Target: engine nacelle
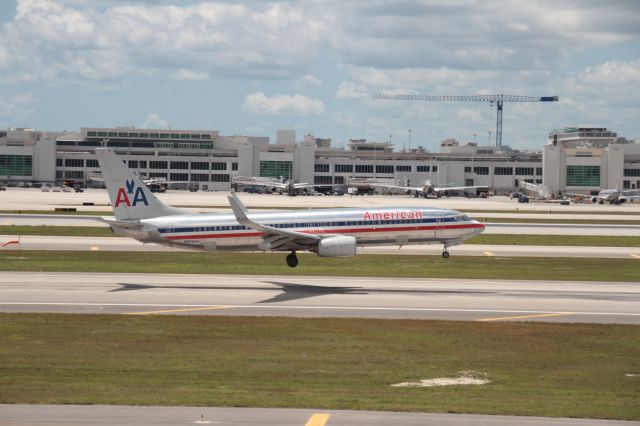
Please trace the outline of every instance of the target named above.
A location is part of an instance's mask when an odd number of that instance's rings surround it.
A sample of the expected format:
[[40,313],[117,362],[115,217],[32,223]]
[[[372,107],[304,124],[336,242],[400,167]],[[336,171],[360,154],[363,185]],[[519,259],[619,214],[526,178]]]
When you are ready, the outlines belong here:
[[356,239],[351,236],[347,236],[337,235],[320,240],[317,247],[317,252],[319,256],[324,257],[353,256],[356,254]]

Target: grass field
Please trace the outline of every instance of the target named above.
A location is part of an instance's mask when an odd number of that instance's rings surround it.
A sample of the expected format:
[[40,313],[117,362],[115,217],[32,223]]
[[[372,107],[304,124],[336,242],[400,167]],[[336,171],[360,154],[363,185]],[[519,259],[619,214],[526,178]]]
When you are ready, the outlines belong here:
[[[640,327],[620,325],[530,323],[485,323],[358,319],[305,319],[197,316],[133,316],[41,314],[0,314],[0,403],[168,405],[263,407],[312,407],[320,409],[361,409],[628,419],[640,419],[640,377],[630,377],[625,374],[640,371]],[[492,382],[481,386],[421,388],[395,388],[390,384],[421,379],[456,376],[461,370],[484,374]]]
[[446,260],[438,256],[392,255],[359,255],[355,258],[321,258],[311,254],[301,254],[298,268],[289,268],[284,264],[285,253],[265,253],[137,252],[27,251],[0,251],[0,270],[61,272],[66,271],[91,272],[228,274],[249,274],[351,276],[510,279],[570,280],[593,281],[637,281],[640,276],[640,261],[633,259],[489,257],[453,256]]

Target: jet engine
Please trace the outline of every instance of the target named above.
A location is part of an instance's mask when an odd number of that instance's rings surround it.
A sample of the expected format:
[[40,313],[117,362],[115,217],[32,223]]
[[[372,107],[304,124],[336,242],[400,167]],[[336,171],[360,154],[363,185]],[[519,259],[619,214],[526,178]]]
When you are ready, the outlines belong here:
[[320,257],[356,256],[356,237],[337,235],[320,240],[317,247],[317,252]]

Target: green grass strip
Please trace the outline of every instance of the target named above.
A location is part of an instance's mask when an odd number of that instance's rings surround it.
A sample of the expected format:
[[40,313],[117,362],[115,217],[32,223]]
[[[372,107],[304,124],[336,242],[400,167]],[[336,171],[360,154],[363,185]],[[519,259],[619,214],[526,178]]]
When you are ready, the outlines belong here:
[[531,235],[525,234],[521,235],[505,234],[481,234],[465,241],[465,244],[499,245],[538,246],[578,246],[601,247],[640,247],[640,237],[628,236],[610,236],[588,235]]
[[640,276],[640,260],[634,259],[492,257],[454,256],[446,260],[438,256],[394,255],[359,255],[355,257],[335,258],[321,258],[311,254],[301,254],[299,267],[291,268],[285,266],[285,253],[229,253],[175,252],[171,253],[153,252],[91,252],[69,251],[14,251],[0,251],[0,270],[16,271],[79,272],[174,273],[213,274],[260,274],[293,275],[451,278],[565,280],[600,281],[637,281]]
[[30,235],[53,236],[72,236],[95,237],[107,237],[118,236],[108,227],[96,227],[74,226],[49,226],[45,225],[41,226],[21,225],[0,225],[0,235]]
[[[409,320],[272,318],[264,317],[79,315],[57,314],[0,314],[0,399],[1,403],[265,407],[413,411],[640,420],[640,378],[625,375],[640,370],[640,326],[620,325],[537,323],[482,323]],[[389,386],[394,383],[442,377],[456,377],[461,370],[484,374],[491,384],[425,388]]]
[[595,219],[562,219],[540,218],[488,218],[480,217],[475,219],[483,223],[522,223],[545,224],[568,224],[591,225],[640,225],[640,220],[617,220]]

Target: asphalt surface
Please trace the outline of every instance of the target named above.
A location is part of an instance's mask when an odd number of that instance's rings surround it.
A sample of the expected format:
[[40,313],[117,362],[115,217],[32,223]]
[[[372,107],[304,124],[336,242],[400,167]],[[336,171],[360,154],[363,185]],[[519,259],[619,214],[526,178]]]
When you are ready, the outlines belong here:
[[450,426],[476,425],[491,426],[561,426],[597,426],[640,425],[640,422],[582,419],[450,414],[405,413],[338,410],[280,409],[196,407],[158,407],[51,405],[0,405],[0,425],[48,425],[52,426],[93,425],[147,426],[156,425],[189,425],[200,424],[245,426],[268,425],[291,426],[336,426],[385,425],[420,426],[427,425]]
[[640,324],[640,286],[635,283],[477,280],[330,277],[153,274],[0,272],[0,312],[38,312],[140,314],[219,315],[315,317],[357,317],[403,319],[473,320],[486,321],[542,321]]

